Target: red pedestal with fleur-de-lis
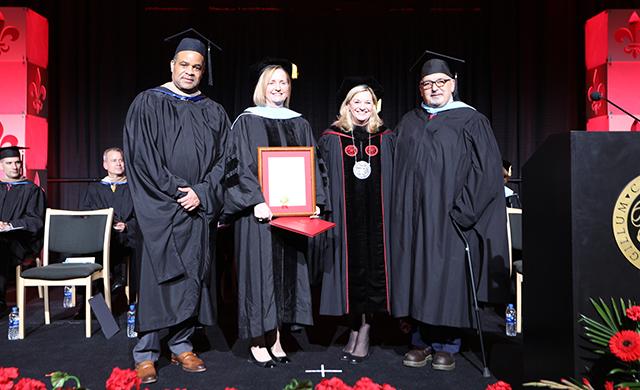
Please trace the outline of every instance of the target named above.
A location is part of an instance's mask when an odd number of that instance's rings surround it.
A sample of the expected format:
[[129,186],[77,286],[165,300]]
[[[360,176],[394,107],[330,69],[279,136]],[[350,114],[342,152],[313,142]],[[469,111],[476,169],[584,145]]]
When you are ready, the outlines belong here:
[[603,11],[586,22],[585,29],[585,57],[587,72],[586,88],[587,112],[587,120],[586,129],[592,131],[640,131],[640,124],[632,118],[604,100],[595,101],[591,99],[592,92],[597,92],[636,116],[640,118],[640,9],[616,9]]
[[24,153],[26,171],[33,177],[38,170],[45,170],[47,166],[48,122],[47,94],[48,90],[48,20],[42,16],[27,8],[17,7],[0,7],[0,146],[16,145],[29,147]]

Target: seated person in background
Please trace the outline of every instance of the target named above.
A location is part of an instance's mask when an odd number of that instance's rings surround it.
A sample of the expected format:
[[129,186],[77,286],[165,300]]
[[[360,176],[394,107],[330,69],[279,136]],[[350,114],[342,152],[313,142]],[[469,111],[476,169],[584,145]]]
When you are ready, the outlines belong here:
[[507,185],[512,175],[512,164],[508,161],[503,159],[503,170],[502,168],[504,183],[504,187],[506,203],[507,207],[516,208],[522,208],[520,200],[518,194],[512,189]]
[[22,160],[20,152],[21,147],[12,146],[0,148],[0,163],[4,177],[0,178],[0,316],[6,315],[6,288],[9,275],[15,275],[14,267],[28,257],[35,256],[40,252],[43,242],[43,229],[46,204],[45,195],[41,188],[25,178],[22,174]]
[[112,207],[114,211],[114,222],[111,241],[112,290],[122,287],[125,283],[126,269],[125,257],[130,256],[130,264],[134,264],[136,243],[137,225],[133,204],[125,173],[124,155],[122,150],[116,147],[112,147],[105,150],[103,154],[103,168],[107,171],[107,175],[99,182],[90,183],[80,206],[84,210],[91,210],[108,208]]

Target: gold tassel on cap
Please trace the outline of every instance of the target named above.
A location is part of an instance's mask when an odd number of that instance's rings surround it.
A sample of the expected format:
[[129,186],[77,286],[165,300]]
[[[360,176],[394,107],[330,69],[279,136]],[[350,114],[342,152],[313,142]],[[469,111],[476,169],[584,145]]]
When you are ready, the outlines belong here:
[[291,65],[292,67],[292,71],[291,78],[293,79],[297,79],[298,77],[298,68],[296,64],[292,63]]
[[377,104],[376,107],[377,113],[381,112],[382,108],[382,100],[381,98],[377,100]]

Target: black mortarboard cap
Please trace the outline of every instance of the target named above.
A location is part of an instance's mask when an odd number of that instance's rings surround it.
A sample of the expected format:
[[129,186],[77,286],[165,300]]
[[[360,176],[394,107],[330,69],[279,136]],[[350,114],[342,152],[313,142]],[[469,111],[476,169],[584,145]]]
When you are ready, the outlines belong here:
[[[435,52],[426,49],[413,64],[410,69],[412,72],[421,64],[419,75],[420,80],[427,75],[435,73],[441,73],[446,74],[456,80],[456,85],[459,76],[463,71],[466,63],[465,60],[447,55]],[[454,93],[454,99],[458,100],[459,95],[458,94],[459,88],[457,84]]]
[[2,159],[10,157],[21,157],[20,150],[27,149],[29,149],[27,147],[13,146],[10,146],[6,147],[1,147],[0,150],[0,159]]
[[198,39],[192,38],[183,38],[179,43],[176,49],[174,55],[181,51],[194,51],[200,53],[203,57],[203,58],[207,56],[207,49],[202,41]]
[[271,57],[267,57],[256,63],[251,65],[250,69],[254,80],[254,84],[257,82],[264,69],[268,66],[272,65],[276,65],[282,67],[289,75],[292,80],[298,78],[298,69],[296,65],[287,59]]
[[200,53],[206,59],[208,78],[208,85],[213,86],[213,66],[211,58],[211,47],[213,47],[220,51],[223,51],[218,45],[193,28],[191,28],[165,38],[165,42],[174,41],[182,37],[176,48],[174,55],[181,51],[194,51]]
[[337,102],[339,107],[344,100],[351,89],[357,86],[361,85],[365,85],[372,89],[379,103],[378,112],[381,109],[380,102],[382,99],[384,92],[382,85],[372,76],[346,76],[343,80],[339,88],[337,95]]

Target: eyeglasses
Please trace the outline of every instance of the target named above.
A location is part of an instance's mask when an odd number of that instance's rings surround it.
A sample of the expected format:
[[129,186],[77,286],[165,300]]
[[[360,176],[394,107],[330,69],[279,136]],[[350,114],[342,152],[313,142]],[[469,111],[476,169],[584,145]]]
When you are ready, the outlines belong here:
[[420,82],[420,86],[424,89],[431,89],[434,84],[437,88],[442,88],[449,81],[453,79],[439,79],[435,81],[422,81]]

